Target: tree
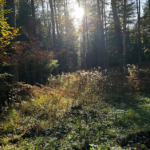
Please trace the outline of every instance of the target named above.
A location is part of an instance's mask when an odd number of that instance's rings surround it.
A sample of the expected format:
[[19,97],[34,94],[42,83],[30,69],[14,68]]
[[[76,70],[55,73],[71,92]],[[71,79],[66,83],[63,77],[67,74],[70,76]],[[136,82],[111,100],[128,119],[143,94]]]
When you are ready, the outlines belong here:
[[141,56],[141,37],[140,24],[140,8],[141,10],[140,5],[140,0],[136,0],[137,5],[137,9],[138,21],[138,65],[140,69],[142,64],[140,63],[142,63]]
[[123,46],[122,41],[121,28],[120,21],[118,16],[116,4],[116,0],[111,0],[112,9],[114,22],[116,37],[117,42],[117,46],[119,57],[120,71],[121,72],[123,72],[123,65],[124,67],[123,60]]
[[54,14],[53,7],[53,1],[51,0],[49,0],[51,12],[51,20],[52,24],[53,38],[53,47],[56,48],[56,41],[55,28]]
[[[12,18],[9,18],[9,22],[8,19],[7,20],[5,16],[7,15],[6,14],[12,13],[12,10],[8,9],[6,9],[7,7],[5,6],[5,9],[1,11],[0,12],[0,17],[1,15],[0,20],[0,59],[4,56],[9,54],[7,53],[11,51],[8,49],[14,47],[14,43],[12,41],[17,35],[17,33],[19,29],[16,30],[15,28],[10,26],[10,25],[14,25],[14,22]],[[4,6],[4,4],[5,0],[4,0],[0,2],[0,7],[3,8]],[[1,70],[4,64],[5,65],[6,65],[5,62],[2,62],[0,68]],[[12,14],[11,15],[14,17]]]
[[147,2],[144,9],[144,14],[142,18],[141,19],[141,27],[143,30],[141,31],[143,36],[143,37],[142,41],[143,39],[142,47],[143,51],[142,52],[142,60],[146,61],[150,61],[150,35],[149,37],[150,33],[149,35],[150,31],[150,27],[149,24],[150,24],[149,9],[149,2]]
[[[8,65],[7,61],[5,61],[4,62],[3,57],[9,57],[10,53],[13,53],[14,48],[13,48],[15,45],[16,44],[14,39],[17,35],[18,29],[17,30],[13,27],[11,26],[15,26],[14,21],[14,16],[12,10],[13,9],[5,9],[8,8],[12,8],[9,6],[11,6],[14,4],[9,1],[8,3],[9,5],[0,11],[0,82],[1,86],[0,87],[0,108],[1,110],[1,106],[5,104],[4,103],[6,100],[10,102],[8,98],[8,94],[11,88],[12,91],[12,84],[17,80],[16,76],[14,76],[16,72],[14,71],[14,64],[11,64],[13,67],[10,67],[12,68],[8,70]],[[0,7],[3,8],[4,8],[4,3],[6,2],[5,0],[1,0],[0,3]],[[10,80],[9,84],[6,79],[6,77],[10,79]],[[6,16],[8,16],[11,18],[6,18]],[[13,77],[13,81],[12,79],[11,77]],[[7,69],[7,73],[6,71]],[[12,74],[9,74],[10,73]]]
[[150,0],[149,1],[149,18],[150,16]]
[[36,26],[35,21],[36,23],[35,14],[34,1],[35,0],[31,0],[31,4],[32,12],[33,26],[33,30],[32,28],[33,32],[33,35],[36,36]]
[[126,64],[126,10],[127,12],[126,7],[126,0],[124,0],[124,9],[123,22],[123,54],[124,64]]
[[87,49],[88,55],[87,53],[88,59],[88,66],[91,70],[91,55],[89,41],[89,36],[88,31],[89,33],[88,28],[88,23],[87,10],[87,3],[86,2],[88,1],[85,0],[85,14],[86,22],[86,26],[87,40]]
[[83,48],[82,57],[82,68],[86,69],[86,64],[85,59],[86,55],[85,44],[85,16],[84,14],[82,26],[83,27],[83,31],[82,35],[83,39],[83,45],[82,43]]
[[107,25],[106,21],[107,17],[105,9],[105,5],[104,7],[104,14],[105,26],[105,30],[104,28],[105,32],[105,41],[106,55],[106,67],[110,66],[109,65],[109,61],[108,50],[108,46],[107,43],[108,45],[107,41],[108,43],[107,36]]
[[101,20],[100,22],[101,18],[100,13],[101,15],[100,11],[100,7],[99,0],[97,0],[97,4],[98,16],[98,25],[97,26],[99,31],[98,32],[98,36],[99,42],[98,40],[99,45],[98,43],[99,48],[98,55],[98,65],[101,66],[101,61],[102,57],[100,52],[101,48],[101,42],[100,33],[101,27],[100,29],[101,25]]
[[42,4],[42,9],[44,22],[44,26],[46,26],[45,15],[44,8],[44,4],[43,0],[41,0]]
[[7,10],[7,9],[11,9],[11,12],[6,14],[7,19],[7,23],[11,26],[9,27],[15,27],[15,9],[14,0],[6,0],[6,4],[4,9]]

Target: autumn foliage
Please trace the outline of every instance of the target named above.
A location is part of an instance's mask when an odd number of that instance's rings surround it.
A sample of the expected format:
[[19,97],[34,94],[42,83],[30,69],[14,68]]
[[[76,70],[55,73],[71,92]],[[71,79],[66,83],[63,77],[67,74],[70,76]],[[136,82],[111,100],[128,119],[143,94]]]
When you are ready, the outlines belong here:
[[[11,10],[4,10],[0,12],[0,59],[5,66],[8,65],[19,65],[24,63],[28,63],[32,61],[32,62],[37,63],[42,63],[46,62],[50,59],[54,58],[55,56],[53,52],[50,53],[48,50],[43,51],[41,48],[43,45],[38,40],[38,38],[33,37],[35,36],[28,37],[28,33],[27,32],[25,33],[29,40],[29,41],[18,42],[14,40],[17,37],[19,29],[18,28],[16,29],[12,27],[11,28],[7,22],[7,18],[5,18],[5,14],[7,14],[11,12]],[[6,2],[5,0],[1,0],[0,3],[1,8],[3,8]]]
[[29,42],[25,41],[18,43],[20,44],[15,45],[14,49],[15,51],[14,53],[10,53],[7,55],[1,55],[0,57],[3,61],[4,62],[8,64],[14,64],[19,65],[24,63],[28,63],[32,61],[32,62],[37,63],[44,63],[48,61],[48,60],[53,58],[55,57],[54,53],[47,50],[41,50],[41,48],[43,45],[38,40],[38,38],[33,37],[32,35],[29,39]]

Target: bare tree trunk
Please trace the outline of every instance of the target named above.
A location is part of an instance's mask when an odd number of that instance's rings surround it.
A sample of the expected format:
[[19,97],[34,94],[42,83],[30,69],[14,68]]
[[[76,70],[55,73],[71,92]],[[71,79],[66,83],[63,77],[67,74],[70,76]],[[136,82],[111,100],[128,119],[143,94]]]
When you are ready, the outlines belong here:
[[59,32],[58,25],[57,14],[56,9],[55,0],[54,0],[54,4],[55,14],[56,25],[57,33],[57,38],[59,42]]
[[123,19],[124,17],[123,22],[123,57],[124,61],[123,59],[124,63],[125,66],[126,62],[126,0],[124,0],[124,15]]
[[139,8],[138,21],[138,26],[139,40],[139,49],[138,54],[139,64],[139,68],[143,67],[142,66],[142,62],[141,53],[141,35],[140,22],[140,0],[139,1]]
[[[70,45],[69,40],[69,31],[70,33],[69,28],[69,20],[68,15],[69,17],[68,6],[68,0],[64,0],[64,4],[65,8],[64,6],[65,12],[64,10],[66,19],[65,23],[65,27],[66,37],[66,45],[65,43],[66,47],[66,50],[69,51],[69,43]],[[64,61],[65,66],[67,64],[69,64],[68,54],[68,52],[66,52],[63,54],[65,58],[65,63]],[[68,68],[69,65],[66,67]]]
[[106,67],[110,66],[109,65],[109,58],[108,53],[107,40],[107,30],[106,23],[106,19],[107,15],[106,17],[105,7],[104,6],[104,11],[105,25],[105,42],[106,56]]
[[[56,10],[56,6],[55,1],[57,0],[54,0],[54,4],[55,14],[56,25],[57,33],[57,42],[58,46],[57,49],[58,47],[58,52],[61,52],[61,42],[59,30],[58,23],[58,15]],[[59,59],[60,57],[60,65],[62,71],[62,55],[61,53]],[[58,7],[58,13],[59,11],[59,5]],[[60,19],[60,18],[59,17],[59,19]]]
[[[140,0],[138,1],[136,0],[137,4],[137,8],[138,22],[138,66],[140,69],[142,64],[141,55],[141,38],[140,25]],[[139,5],[138,3],[139,1]]]
[[7,18],[7,22],[10,26],[11,27],[15,27],[15,9],[14,0],[6,0],[6,5],[4,9],[12,9],[12,12],[7,14],[6,13],[6,17],[9,17]]
[[36,27],[35,20],[36,22],[35,17],[35,11],[34,4],[34,0],[31,0],[31,5],[32,11],[33,25],[33,30],[32,28],[33,32],[33,35],[36,36]]
[[149,18],[150,16],[150,0],[149,1]]
[[86,53],[85,50],[85,15],[83,18],[83,36],[82,34],[83,38],[83,56],[82,57],[83,61],[83,65],[84,69],[86,69],[85,58]]
[[[130,32],[130,24],[128,23],[127,25],[129,26],[127,26],[128,32],[126,32],[126,39],[128,39],[129,41],[130,34],[129,30]],[[129,56],[128,52],[129,53],[126,48],[126,63],[127,65],[129,61],[128,54]],[[126,18],[128,21],[129,22],[129,18]],[[128,34],[127,35],[127,33],[128,33]]]
[[66,11],[65,9],[66,15],[65,13],[66,21],[66,45],[68,46],[69,45],[68,40],[69,36],[68,38],[68,0],[66,0],[65,7]]
[[49,0],[51,12],[51,18],[52,24],[53,38],[53,47],[56,48],[56,41],[55,30],[55,26],[54,15],[53,8],[53,4],[52,0]]
[[42,8],[44,21],[44,26],[46,26],[45,15],[44,8],[44,4],[43,0],[41,0],[42,4]]
[[87,9],[86,4],[87,6],[86,1],[86,0],[85,1],[85,11],[86,21],[86,25],[87,39],[87,49],[89,54],[88,55],[89,59],[88,57],[89,61],[89,66],[91,70],[91,53],[90,55],[91,51],[90,53],[89,39],[88,30],[87,17]]
[[[57,28],[58,28],[58,31],[61,31],[59,32],[59,47],[61,51],[61,48],[62,48],[61,33],[62,32],[62,27],[61,27],[61,16],[60,15],[58,15],[57,25],[59,26]],[[62,53],[60,54],[60,66],[62,71],[64,69],[62,68]],[[58,12],[60,12],[60,8],[59,7],[60,7],[60,5],[58,5]],[[58,20],[60,21],[59,23],[58,23]],[[58,24],[59,24],[59,25]]]
[[123,70],[123,46],[122,42],[121,29],[120,21],[117,13],[116,2],[116,0],[111,0],[111,2],[113,14],[114,23],[115,29],[116,34],[117,46],[119,57],[120,71],[122,74]]
[[[50,42],[51,40],[51,24],[48,19],[48,38]],[[47,4],[47,14],[48,12],[48,2]]]
[[101,31],[100,29],[101,33],[101,38],[102,52],[102,67],[105,68],[106,68],[106,56],[105,43],[104,30],[104,24],[103,19],[104,15],[103,12],[104,8],[104,4],[103,0],[102,1],[102,5],[101,14],[102,14],[101,21],[101,25],[100,23],[101,27]]
[[100,5],[99,7],[100,3],[99,5],[99,0],[97,0],[97,4],[98,16],[98,34],[97,32],[99,40],[98,47],[99,51],[98,49],[98,66],[101,66],[101,53],[100,52],[101,48],[101,44],[100,31],[100,25],[101,21],[100,23],[101,18],[100,13]]

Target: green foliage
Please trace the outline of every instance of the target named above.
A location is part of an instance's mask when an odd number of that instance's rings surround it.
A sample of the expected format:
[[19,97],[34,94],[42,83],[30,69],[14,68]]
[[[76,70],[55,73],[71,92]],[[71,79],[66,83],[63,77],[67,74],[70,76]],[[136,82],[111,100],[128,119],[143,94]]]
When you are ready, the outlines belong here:
[[[6,10],[1,10],[0,13],[0,84],[1,82],[0,91],[1,95],[0,96],[0,110],[2,106],[6,104],[5,103],[6,101],[10,101],[8,99],[9,92],[12,87],[12,83],[8,81],[8,77],[9,79],[13,76],[12,75],[5,72],[4,66],[8,65],[6,64],[8,63],[3,60],[3,57],[7,57],[13,51],[9,51],[9,49],[14,49],[14,48],[16,45],[16,43],[12,42],[13,40],[17,35],[19,30],[18,28],[16,29],[12,27],[11,28],[7,22],[7,18],[5,18],[5,14],[7,14],[11,12],[12,11],[8,9]],[[3,8],[6,2],[5,0],[1,0],[0,3],[0,7]]]
[[[0,143],[4,145],[6,149],[42,149],[40,148],[49,149],[90,149],[94,150],[99,149],[113,149],[118,150],[136,148],[134,147],[147,148],[148,144],[146,142],[149,137],[149,121],[150,117],[149,112],[150,97],[146,94],[135,93],[130,89],[130,85],[125,77],[116,72],[109,72],[105,71],[101,72],[94,70],[91,72],[84,72],[84,71],[72,74],[65,74],[55,77],[51,76],[49,79],[49,86],[39,85],[42,87],[30,86],[30,88],[33,92],[33,98],[20,104],[19,107],[17,105],[13,105],[9,112],[3,116],[4,120],[0,126],[1,138]],[[135,70],[133,66],[129,66],[130,72]],[[132,77],[141,72],[140,71],[128,77]],[[11,145],[14,140],[17,144]],[[143,77],[143,73],[138,77]],[[21,85],[25,87],[30,85]],[[146,72],[143,69],[142,72]]]
[[51,72],[60,65],[56,63],[58,63],[58,60],[50,60],[50,62],[46,65],[46,69],[50,71]]
[[[14,44],[12,41],[17,35],[17,34],[19,30],[18,28],[16,29],[12,27],[10,27],[6,20],[8,19],[6,17],[5,19],[5,14],[7,14],[11,12],[11,10],[4,10],[0,11],[0,68],[1,70],[4,64],[5,66],[5,62],[1,61],[1,58],[6,55],[8,55],[8,46],[12,48],[14,48],[15,45]],[[5,7],[4,6],[5,0],[1,0],[0,3],[1,8]]]
[[[11,12],[11,10],[4,10],[0,11],[0,47],[1,51],[3,49],[8,45],[9,45],[11,40],[13,39],[15,35],[14,36],[11,30],[15,29],[11,27],[10,27],[6,20],[7,18],[4,17],[4,15]],[[0,7],[3,8],[4,6],[5,0],[1,0],[0,3]],[[16,34],[15,32],[14,34]]]

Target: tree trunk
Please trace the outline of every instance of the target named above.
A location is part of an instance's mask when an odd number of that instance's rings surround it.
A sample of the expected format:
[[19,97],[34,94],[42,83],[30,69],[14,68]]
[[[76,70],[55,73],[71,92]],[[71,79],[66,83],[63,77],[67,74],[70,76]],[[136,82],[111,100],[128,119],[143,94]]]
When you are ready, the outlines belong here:
[[150,16],[150,0],[149,1],[149,18]]
[[107,40],[107,33],[106,20],[106,16],[107,18],[105,8],[104,6],[104,11],[105,25],[105,43],[106,57],[106,67],[109,67],[109,58],[108,53]]
[[138,20],[138,36],[139,34],[138,41],[139,45],[138,54],[139,68],[143,67],[142,66],[141,52],[141,35],[140,22],[140,0],[139,1],[139,7]]
[[83,36],[82,34],[83,38],[83,57],[82,55],[83,62],[82,66],[85,70],[86,69],[85,56],[86,55],[85,48],[85,15],[83,18]]
[[[140,25],[140,0],[138,1],[136,0],[137,5],[137,9],[138,21],[138,66],[140,69],[142,64],[140,63],[142,63],[141,58],[141,38]],[[138,3],[139,1],[139,5]]]
[[86,25],[87,39],[87,50],[89,54],[88,55],[89,58],[88,59],[90,70],[91,68],[91,55],[89,43],[89,39],[88,30],[87,17],[87,13],[86,0],[85,1],[85,11],[86,21]]
[[[50,43],[51,41],[51,24],[49,20],[48,21],[48,37]],[[47,14],[48,12],[48,2],[47,4]]]
[[53,38],[53,47],[56,48],[56,41],[55,30],[55,26],[54,15],[53,8],[53,4],[52,0],[49,0],[51,12],[51,20],[52,24]]
[[125,65],[126,63],[126,0],[124,0],[124,10],[123,23],[123,58],[124,60],[123,59]]
[[[7,0],[6,3],[6,5],[4,9],[12,9],[12,12],[5,15],[5,17],[8,17],[7,22],[10,26],[11,27],[15,28],[15,24],[16,26],[15,21],[15,9],[14,0]],[[10,73],[14,75],[12,79],[12,83],[14,86],[15,82],[17,82],[19,80],[18,73],[18,66],[13,64],[12,65],[11,67],[10,65]],[[13,39],[14,42],[16,39]]]
[[55,14],[56,25],[57,33],[57,39],[59,42],[59,33],[58,24],[57,15],[55,2],[57,0],[54,0],[54,4]]
[[6,13],[6,17],[8,17],[7,22],[10,26],[11,27],[15,27],[15,9],[14,0],[6,0],[6,5],[4,9],[12,9],[12,12],[7,14]]
[[98,37],[98,41],[99,39],[98,46],[98,66],[101,66],[101,57],[102,59],[101,55],[100,50],[101,52],[101,44],[100,31],[100,22],[101,24],[100,19],[101,21],[100,11],[99,0],[97,0],[97,4],[98,16],[98,33],[97,31]]
[[117,13],[116,2],[116,0],[111,0],[112,9],[113,13],[113,17],[115,29],[117,44],[117,46],[119,57],[120,71],[122,74],[123,70],[123,64],[124,66],[123,61],[123,46],[122,42],[121,29],[120,21]]
[[[61,20],[61,16],[62,15],[58,14],[57,26],[59,37],[58,39],[59,43],[59,48],[61,51],[62,45],[62,39],[61,38],[62,28],[61,23],[62,25]],[[62,65],[62,52],[60,55],[60,66],[61,70],[63,70]],[[60,5],[58,5],[58,12],[60,12]],[[59,26],[58,23],[58,19],[59,21]]]
[[66,38],[66,46],[68,50],[68,44],[69,46],[68,40],[69,42],[68,37],[69,39],[68,34],[68,1],[66,0],[65,3],[65,15],[66,19],[65,24]]
[[34,4],[34,0],[31,0],[31,5],[32,11],[33,25],[33,35],[36,36],[36,25],[35,20],[36,22],[35,15],[35,11]]
[[45,15],[44,8],[44,4],[43,0],[41,0],[42,4],[42,8],[44,21],[44,28],[46,26]]
[[100,19],[101,23],[100,24],[101,28],[100,26],[101,38],[102,52],[102,68],[104,68],[105,70],[106,66],[106,56],[105,43],[104,31],[104,27],[103,24],[104,26],[103,17],[104,13],[103,15],[104,4],[103,0],[102,1],[102,7],[101,12],[102,16],[101,14],[101,21]]

